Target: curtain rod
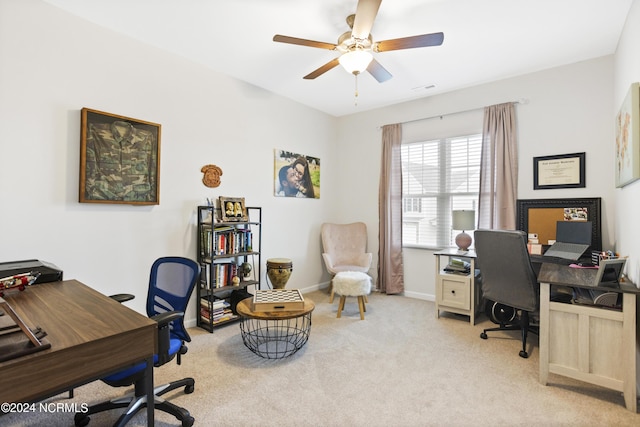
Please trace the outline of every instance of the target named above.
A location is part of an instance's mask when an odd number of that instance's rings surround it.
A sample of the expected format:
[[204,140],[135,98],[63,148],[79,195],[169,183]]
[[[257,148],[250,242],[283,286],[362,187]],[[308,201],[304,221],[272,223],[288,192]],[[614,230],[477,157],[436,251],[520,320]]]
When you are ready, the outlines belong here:
[[[406,124],[421,121],[433,119],[438,118],[442,119],[443,117],[465,113],[480,110],[486,107],[479,107],[477,108],[469,109],[460,111],[442,114],[437,115],[428,117],[420,118],[397,123],[400,124]],[[524,105],[529,103],[528,99],[523,98],[517,101],[511,101],[512,104],[522,104]],[[383,125],[378,127],[379,131],[385,125]]]

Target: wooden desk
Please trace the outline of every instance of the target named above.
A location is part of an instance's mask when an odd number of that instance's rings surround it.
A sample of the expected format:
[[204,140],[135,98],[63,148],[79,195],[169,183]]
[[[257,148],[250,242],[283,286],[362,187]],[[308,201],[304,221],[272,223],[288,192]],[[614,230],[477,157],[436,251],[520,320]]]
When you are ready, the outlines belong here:
[[[540,283],[540,333],[539,337],[540,357],[539,381],[546,386],[549,373],[561,375],[618,391],[623,392],[626,408],[633,412],[637,412],[636,320],[636,300],[640,290],[632,284],[622,284],[618,287],[598,287],[590,285],[595,282],[596,269],[577,269],[562,265],[544,263],[538,276]],[[622,311],[602,307],[554,302],[550,301],[550,288],[552,284],[586,288],[603,291],[615,291],[623,294]]]
[[[153,402],[153,358],[157,345],[157,324],[152,320],[75,280],[61,281],[30,286],[25,291],[6,295],[5,299],[30,328],[39,326],[47,332],[47,340],[52,344],[50,349],[0,363],[0,402],[35,402],[98,379],[145,360],[147,361],[146,376],[148,394],[148,402]],[[154,425],[153,403],[147,407],[148,425]]]

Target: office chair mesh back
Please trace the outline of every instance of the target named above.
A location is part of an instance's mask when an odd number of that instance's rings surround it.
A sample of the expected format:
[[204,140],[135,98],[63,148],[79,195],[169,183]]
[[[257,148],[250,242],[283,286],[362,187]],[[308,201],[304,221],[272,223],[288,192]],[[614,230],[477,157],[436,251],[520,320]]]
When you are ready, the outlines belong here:
[[[156,367],[164,364],[176,357],[179,365],[181,355],[188,351],[183,341],[191,341],[184,327],[183,320],[188,301],[198,279],[200,270],[199,264],[192,260],[180,257],[163,257],[155,261],[151,268],[146,310],[149,317],[156,316],[155,319],[158,323],[158,346],[154,361]],[[115,426],[122,427],[142,408],[147,404],[147,387],[144,377],[146,362],[141,362],[122,371],[103,377],[102,381],[115,387],[134,385],[134,391],[124,396],[90,406],[84,411],[75,414],[74,421],[76,427],[84,427],[89,423],[91,414],[119,408],[128,408],[116,421]],[[195,380],[189,377],[155,387],[153,391],[155,398],[154,408],[173,415],[182,422],[183,427],[193,426],[194,419],[186,409],[178,406],[159,396],[183,387],[186,394],[194,392]],[[159,317],[163,313],[177,311]]]
[[526,233],[519,231],[493,230],[475,230],[474,235],[478,266],[481,272],[483,297],[488,300],[494,301],[505,305],[530,312],[537,310],[539,306],[539,287],[535,273],[532,267],[527,249]]
[[[184,311],[197,280],[196,276],[199,270],[197,263],[189,259],[178,257],[163,257],[155,261],[151,269],[146,311],[149,317],[172,310]],[[190,337],[185,328],[182,319],[178,321],[173,321],[171,325],[171,335],[190,343]]]

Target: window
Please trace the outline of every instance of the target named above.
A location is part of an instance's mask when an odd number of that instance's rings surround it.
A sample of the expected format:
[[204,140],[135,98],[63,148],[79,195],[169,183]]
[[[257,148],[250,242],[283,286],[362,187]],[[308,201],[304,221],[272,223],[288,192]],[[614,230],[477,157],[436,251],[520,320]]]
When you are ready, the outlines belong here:
[[408,246],[442,247],[454,245],[454,240],[459,231],[451,229],[451,211],[455,209],[471,209],[476,210],[478,201],[481,148],[482,136],[478,134],[415,143],[405,144],[401,147],[403,182],[403,245]]

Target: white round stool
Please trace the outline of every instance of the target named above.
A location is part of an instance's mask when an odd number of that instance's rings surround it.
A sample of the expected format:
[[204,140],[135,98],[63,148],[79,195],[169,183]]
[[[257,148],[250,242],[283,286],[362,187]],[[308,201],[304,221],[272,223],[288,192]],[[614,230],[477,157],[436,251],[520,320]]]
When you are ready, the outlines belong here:
[[370,293],[372,285],[370,276],[362,272],[346,271],[348,272],[339,272],[333,279],[333,290],[341,296],[337,314],[337,318],[341,318],[341,313],[344,307],[347,296],[353,296],[357,297],[359,306],[361,320],[364,320],[364,312],[366,311],[365,300],[365,296]]

